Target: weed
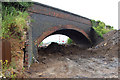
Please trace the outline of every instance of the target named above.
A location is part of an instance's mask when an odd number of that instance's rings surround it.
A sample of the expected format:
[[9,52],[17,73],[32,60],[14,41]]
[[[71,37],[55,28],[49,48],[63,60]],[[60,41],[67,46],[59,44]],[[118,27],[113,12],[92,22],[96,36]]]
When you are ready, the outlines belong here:
[[9,60],[5,60],[5,61],[4,63],[1,59],[0,61],[1,65],[1,68],[2,72],[1,70],[2,74],[1,74],[3,78],[15,78],[16,77],[16,73],[15,75],[14,72],[9,70],[13,69],[9,66],[8,61]]
[[5,16],[3,21],[2,22],[2,34],[3,38],[7,38],[12,37],[14,36],[15,37],[16,35],[19,40],[22,35],[23,37],[23,31],[26,31],[24,30],[29,29],[29,26],[27,24],[29,20],[28,17],[28,13],[26,12],[22,12],[18,11],[18,15],[14,16],[13,14],[9,14],[6,16]]
[[26,2],[14,2],[8,3],[10,2],[6,2],[2,3],[2,27],[0,32],[3,34],[0,34],[0,38],[1,37],[5,39],[12,37],[12,38],[16,38],[21,39],[22,35],[23,37],[23,32],[29,29],[30,18],[27,17],[29,16],[28,12],[25,11],[26,9],[32,5],[32,3]]

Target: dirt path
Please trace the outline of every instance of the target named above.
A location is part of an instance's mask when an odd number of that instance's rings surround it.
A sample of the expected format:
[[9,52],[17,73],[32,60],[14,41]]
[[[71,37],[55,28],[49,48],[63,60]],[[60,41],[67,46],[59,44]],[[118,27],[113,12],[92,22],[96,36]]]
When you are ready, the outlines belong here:
[[[40,48],[39,50],[39,54],[38,61],[41,63],[34,63],[30,68],[27,74],[32,78],[118,78],[118,46],[120,46],[117,41],[119,37],[118,36],[116,31],[114,31],[108,34],[103,36],[108,36],[108,35],[112,37],[111,39],[109,36],[106,40],[105,38],[105,41],[93,48],[91,48],[87,50],[82,50],[76,45],[62,45],[54,44],[56,43],[50,45],[46,48]],[[112,35],[109,35],[110,34]],[[114,37],[114,40],[113,38]]]

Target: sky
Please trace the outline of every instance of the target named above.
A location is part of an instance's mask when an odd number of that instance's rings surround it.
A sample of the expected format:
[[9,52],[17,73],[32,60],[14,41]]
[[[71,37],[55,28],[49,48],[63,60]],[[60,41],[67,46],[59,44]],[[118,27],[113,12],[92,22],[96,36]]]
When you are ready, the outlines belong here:
[[45,43],[53,42],[62,43],[66,43],[68,38],[70,38],[64,35],[58,34],[55,35],[53,35],[49,36],[42,41]]
[[[118,3],[120,0],[31,0],[33,1],[41,3],[47,5],[57,8],[67,11],[72,13],[77,14],[81,16],[86,17],[90,19],[93,19],[97,21],[98,20],[105,22],[106,25],[108,25],[112,26],[116,29],[118,29]],[[66,39],[68,38],[63,37]]]

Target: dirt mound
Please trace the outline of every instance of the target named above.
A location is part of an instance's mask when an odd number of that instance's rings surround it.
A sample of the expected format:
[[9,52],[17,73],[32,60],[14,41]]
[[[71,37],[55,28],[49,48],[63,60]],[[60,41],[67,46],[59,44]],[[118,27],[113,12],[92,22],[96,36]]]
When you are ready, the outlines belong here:
[[64,46],[57,44],[59,43],[52,42],[46,49],[46,51],[51,51],[53,53],[58,52],[62,51],[61,50]]
[[104,40],[104,41],[97,45],[95,48],[100,48],[101,49],[106,48],[110,48],[111,47],[112,48],[114,46],[118,46],[119,44],[118,40],[119,42],[120,38],[120,35],[119,37],[120,30],[113,30],[115,31],[111,31],[104,35],[103,34]]
[[38,63],[33,64],[30,68],[29,74],[31,78],[118,78],[118,47],[120,47],[120,45],[118,42],[120,39],[119,35],[118,37],[120,31],[114,30],[104,35],[105,40],[101,43],[96,46],[97,47],[90,48],[86,50],[82,50],[79,46],[72,44],[74,45],[60,45],[56,43],[53,43],[51,44],[47,47],[43,48],[39,48],[39,54],[38,61],[41,63],[37,64]]
[[48,46],[46,47],[42,47],[38,48],[38,51],[40,54],[45,53],[49,53],[50,52],[52,54],[58,52],[62,52],[64,50],[62,50],[64,47],[64,45],[59,45],[58,43],[53,42]]

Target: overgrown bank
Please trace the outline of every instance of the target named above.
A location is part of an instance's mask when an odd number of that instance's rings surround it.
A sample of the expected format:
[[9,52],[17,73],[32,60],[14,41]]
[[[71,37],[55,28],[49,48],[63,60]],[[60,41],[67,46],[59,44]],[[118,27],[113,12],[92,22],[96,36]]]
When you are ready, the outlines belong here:
[[[2,75],[4,77],[13,77],[11,78],[18,77],[22,77],[24,73],[23,70],[24,70],[23,63],[23,59],[24,53],[23,51],[24,45],[26,38],[26,34],[29,29],[30,24],[31,20],[28,12],[26,10],[33,4],[30,2],[3,2],[2,5],[2,24],[0,36],[1,39],[5,39],[9,41],[10,41],[11,45],[11,49],[12,59],[11,63],[7,68],[3,66]],[[24,76],[25,78],[25,75]]]

